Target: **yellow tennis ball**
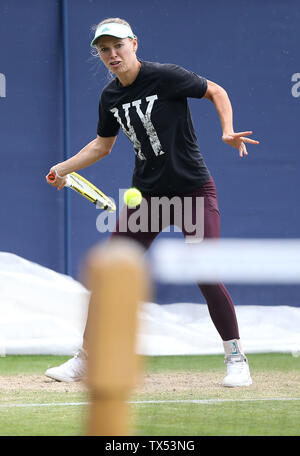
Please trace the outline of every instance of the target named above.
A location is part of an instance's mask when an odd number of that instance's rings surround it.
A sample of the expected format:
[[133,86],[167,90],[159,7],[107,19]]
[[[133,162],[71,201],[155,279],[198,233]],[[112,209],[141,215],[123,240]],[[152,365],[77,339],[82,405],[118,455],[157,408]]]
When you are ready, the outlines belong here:
[[126,190],[124,194],[124,201],[127,206],[131,208],[140,205],[140,204],[142,200],[142,195],[140,191],[138,189],[134,188],[129,188],[131,189]]

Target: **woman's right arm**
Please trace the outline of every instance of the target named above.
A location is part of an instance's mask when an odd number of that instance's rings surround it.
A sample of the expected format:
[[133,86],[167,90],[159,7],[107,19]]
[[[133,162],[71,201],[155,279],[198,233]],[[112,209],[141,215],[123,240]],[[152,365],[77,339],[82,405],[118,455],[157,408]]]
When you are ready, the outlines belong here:
[[50,172],[56,173],[57,177],[54,183],[47,182],[51,185],[60,189],[64,187],[65,181],[65,176],[71,173],[87,167],[93,164],[106,156],[110,153],[113,146],[116,140],[116,136],[112,137],[103,137],[97,136],[94,140],[89,143],[83,148],[75,155],[70,158],[51,167]]

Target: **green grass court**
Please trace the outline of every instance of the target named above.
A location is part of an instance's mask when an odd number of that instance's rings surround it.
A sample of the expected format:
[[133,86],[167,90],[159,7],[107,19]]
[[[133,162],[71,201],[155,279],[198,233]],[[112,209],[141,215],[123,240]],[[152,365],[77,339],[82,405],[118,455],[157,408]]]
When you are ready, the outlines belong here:
[[[253,386],[240,388],[223,388],[221,383],[225,373],[224,359],[222,355],[204,356],[165,356],[144,358],[143,378],[130,399],[134,432],[138,436],[300,436],[300,357],[296,357],[291,354],[248,354],[253,382]],[[85,429],[89,398],[85,385],[80,382],[71,384],[55,382],[45,377],[44,373],[47,368],[60,364],[70,357],[63,356],[7,356],[0,359],[0,436],[76,436],[85,434]]]

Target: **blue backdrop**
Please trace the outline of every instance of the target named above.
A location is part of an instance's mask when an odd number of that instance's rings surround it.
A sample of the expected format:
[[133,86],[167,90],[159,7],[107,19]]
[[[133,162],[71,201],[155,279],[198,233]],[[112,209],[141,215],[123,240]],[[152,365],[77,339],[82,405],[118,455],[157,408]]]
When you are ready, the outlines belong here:
[[[138,55],[142,60],[176,63],[222,85],[227,90],[233,105],[235,131],[253,129],[253,137],[262,141],[258,147],[250,146],[248,158],[240,159],[236,151],[222,143],[220,123],[214,107],[208,100],[191,100],[190,104],[200,149],[217,185],[221,215],[222,237],[295,238],[300,232],[299,197],[299,135],[300,79],[298,30],[300,15],[300,6],[297,0],[261,0],[197,1],[155,0],[151,1],[71,0],[65,2],[52,0],[0,0],[0,119],[2,160],[1,175],[1,250],[12,252],[60,272],[65,272],[69,262],[69,273],[77,279],[82,258],[89,247],[108,237],[109,233],[99,233],[96,228],[97,210],[77,195],[68,191],[58,192],[46,184],[45,176],[52,165],[75,153],[96,136],[98,102],[101,91],[108,80],[107,72],[99,60],[91,55],[92,26],[107,17],[122,17],[128,20],[139,39]],[[131,143],[121,132],[111,155],[82,173],[118,201],[119,189],[130,187],[134,156]],[[228,286],[236,304],[276,304],[299,305],[299,287]],[[204,302],[196,286],[174,287],[159,285],[156,291],[156,301],[163,303],[183,301]],[[180,237],[180,232],[170,235]]]

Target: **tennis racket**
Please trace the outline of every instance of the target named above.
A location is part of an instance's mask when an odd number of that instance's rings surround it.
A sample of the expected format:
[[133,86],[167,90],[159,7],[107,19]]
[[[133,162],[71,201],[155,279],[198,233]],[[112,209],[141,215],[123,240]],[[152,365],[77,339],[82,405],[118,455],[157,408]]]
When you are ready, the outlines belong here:
[[[72,172],[66,176],[66,182],[65,186],[73,190],[94,204],[99,208],[105,210],[109,212],[115,212],[116,208],[115,203],[99,189],[94,185],[76,172]],[[47,180],[52,183],[56,181],[56,174],[52,172],[47,175]]]

